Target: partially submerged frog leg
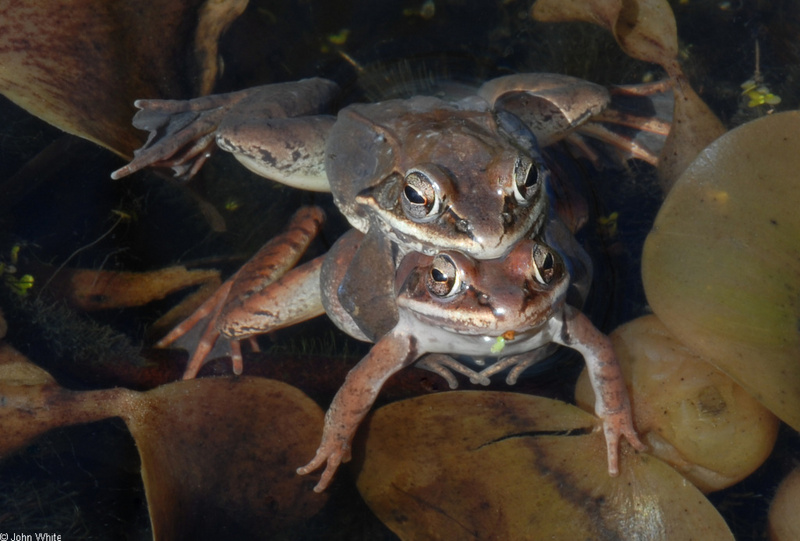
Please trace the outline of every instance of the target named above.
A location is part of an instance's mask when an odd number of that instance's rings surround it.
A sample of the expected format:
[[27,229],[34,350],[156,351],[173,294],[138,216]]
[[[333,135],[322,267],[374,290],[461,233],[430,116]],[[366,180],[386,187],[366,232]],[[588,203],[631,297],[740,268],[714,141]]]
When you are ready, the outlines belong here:
[[[291,309],[302,306],[301,313],[309,309],[307,292],[302,290],[305,280],[314,280],[313,273],[317,274],[321,259],[290,280],[287,275],[280,287],[272,284],[294,267],[320,229],[324,220],[324,213],[318,206],[301,207],[292,217],[284,230],[277,236],[269,241],[237,272],[229,296],[229,301],[219,315],[218,328],[225,337],[239,339],[287,325],[286,321],[295,317],[288,315]],[[319,298],[319,282],[308,286],[312,291],[311,297]],[[283,291],[288,287],[293,289],[284,295]]]
[[157,343],[157,347],[167,347],[205,320],[209,322],[197,345],[183,377],[189,379],[194,378],[221,335],[230,341],[234,374],[242,373],[242,361],[239,340],[315,317],[323,313],[319,282],[319,271],[323,258],[319,257],[287,273],[293,267],[321,226],[324,216],[318,207],[305,207],[296,212],[285,231],[268,242],[235,274],[230,278],[188,318]]
[[560,333],[555,334],[554,341],[576,350],[582,354],[585,360],[591,384],[596,396],[595,413],[602,420],[607,446],[609,473],[612,477],[619,474],[619,439],[623,435],[635,449],[642,451],[646,449],[645,445],[640,441],[633,425],[632,413],[625,382],[610,339],[595,328],[588,318],[580,311],[567,305],[564,309],[563,318],[563,325]]
[[370,351],[348,374],[343,385],[336,394],[326,414],[322,439],[314,457],[310,462],[296,470],[298,474],[305,475],[325,465],[325,469],[313,491],[322,492],[329,485],[339,465],[351,459],[351,443],[358,427],[370,409],[383,385],[393,374],[412,363],[418,356],[415,341],[412,337],[395,330],[384,337],[375,344]]
[[339,90],[335,83],[324,79],[314,78],[293,82],[261,86],[231,93],[207,96],[189,100],[136,100],[135,105],[141,110],[134,116],[133,126],[151,132],[145,145],[134,153],[134,159],[127,165],[112,173],[112,178],[120,178],[147,167],[159,167],[172,168],[175,177],[189,179],[197,172],[216,146],[218,127],[231,117],[235,123],[242,119],[257,118],[266,121],[272,118],[285,118],[318,114]]
[[[518,74],[487,81],[478,92],[496,110],[508,111],[520,118],[532,130],[542,148],[561,140],[568,140],[593,162],[600,163],[599,155],[584,141],[583,136],[596,139],[620,151],[624,160],[634,157],[655,165],[670,128],[672,112],[671,83],[667,80],[646,84],[613,87],[610,91],[599,85],[569,76],[550,74]],[[623,127],[622,132],[611,129],[607,125]]]
[[472,384],[480,384],[486,386],[491,383],[489,378],[482,372],[477,372],[466,366],[451,356],[443,354],[428,354],[416,362],[415,366],[435,373],[447,381],[450,389],[454,389],[458,388],[458,382],[452,372],[459,373],[469,378]]
[[615,86],[610,89],[611,102],[606,109],[594,116],[577,130],[566,138],[570,143],[584,149],[587,145],[577,140],[585,137],[600,141],[619,151],[622,160],[636,158],[656,166],[662,148],[670,131],[674,105],[671,80],[665,79],[651,83]]
[[[213,295],[207,299],[189,317],[174,328],[164,337],[156,343],[156,347],[163,348],[171,345],[201,324],[206,321],[206,327],[200,336],[182,377],[182,379],[193,379],[201,367],[206,362],[206,358],[215,346],[219,337],[219,333],[215,326],[215,321],[221,309],[226,301],[235,276],[235,275],[221,285]],[[242,370],[240,350],[237,348],[239,355],[231,348],[231,354],[234,373],[240,374]]]
[[610,102],[610,94],[605,87],[577,78],[563,75],[543,73],[527,73],[506,76],[494,79],[483,84],[478,91],[479,95],[489,103],[492,109],[508,111],[520,118],[535,135],[540,147],[546,147],[560,140],[590,118],[604,110]]

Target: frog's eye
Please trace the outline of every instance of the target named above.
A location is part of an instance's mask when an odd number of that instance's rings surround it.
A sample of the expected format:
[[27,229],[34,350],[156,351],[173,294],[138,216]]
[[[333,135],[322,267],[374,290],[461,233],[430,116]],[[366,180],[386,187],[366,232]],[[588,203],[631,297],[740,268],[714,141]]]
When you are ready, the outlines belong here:
[[551,251],[545,246],[538,244],[534,246],[532,255],[534,266],[534,276],[539,283],[545,285],[550,283],[555,274],[555,259]]
[[540,179],[539,167],[529,159],[520,157],[516,160],[513,172],[514,180],[514,194],[518,203],[525,204],[531,202],[539,191]]
[[441,199],[433,181],[427,173],[417,169],[412,169],[406,174],[403,184],[403,191],[401,197],[402,207],[407,216],[413,220],[418,222],[422,222],[430,220],[436,217],[440,214],[442,206]]
[[426,278],[426,285],[428,289],[433,295],[444,298],[449,297],[459,292],[461,288],[461,279],[457,268],[453,260],[449,256],[442,254],[438,254],[434,259],[429,272]]

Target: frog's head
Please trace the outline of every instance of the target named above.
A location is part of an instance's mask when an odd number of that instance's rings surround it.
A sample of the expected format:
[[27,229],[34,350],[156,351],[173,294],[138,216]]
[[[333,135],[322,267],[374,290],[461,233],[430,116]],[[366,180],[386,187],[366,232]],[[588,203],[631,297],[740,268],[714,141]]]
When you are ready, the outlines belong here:
[[351,157],[346,189],[333,189],[338,204],[356,228],[379,227],[394,241],[413,250],[431,253],[438,249],[461,251],[479,259],[492,259],[504,255],[512,245],[531,232],[537,231],[547,215],[546,186],[549,174],[533,135],[513,114],[483,110],[463,110],[434,98],[416,98],[399,102],[386,102],[371,107],[381,107],[380,114],[365,106],[340,115],[335,136],[350,135],[355,140],[335,144],[339,151],[333,164],[330,158],[326,164],[332,185],[345,175],[341,153],[345,145]]
[[569,283],[569,274],[559,253],[538,240],[523,239],[505,257],[493,260],[475,260],[459,252],[441,252],[433,256],[412,253],[404,259],[398,270],[398,280],[402,280],[398,296],[398,308],[409,311],[422,322],[452,333],[491,336],[499,336],[508,331],[525,334],[540,327],[562,306]]

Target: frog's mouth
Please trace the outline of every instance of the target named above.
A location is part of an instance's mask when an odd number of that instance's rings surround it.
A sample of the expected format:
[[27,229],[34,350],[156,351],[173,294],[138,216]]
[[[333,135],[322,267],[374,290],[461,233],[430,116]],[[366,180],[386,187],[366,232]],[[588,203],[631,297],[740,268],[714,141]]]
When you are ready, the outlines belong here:
[[424,325],[433,328],[438,328],[447,333],[465,336],[485,337],[486,340],[495,341],[504,334],[513,333],[515,339],[534,335],[550,319],[560,304],[559,298],[556,302],[539,309],[527,307],[510,315],[510,310],[500,309],[487,305],[480,310],[460,310],[455,307],[449,310],[442,306],[432,306],[424,304],[413,306],[408,306],[414,318]]
[[548,213],[541,208],[546,202],[523,206],[514,204],[513,196],[504,202],[502,211],[497,204],[495,211],[486,211],[484,216],[472,220],[462,217],[453,206],[447,205],[439,216],[430,220],[417,222],[408,218],[397,201],[388,202],[388,197],[381,194],[379,188],[364,190],[356,196],[356,203],[368,209],[375,218],[369,220],[369,228],[377,226],[396,243],[408,247],[410,251],[415,251],[430,255],[440,251],[459,251],[479,259],[495,259],[503,256],[522,238],[538,233],[544,223]]

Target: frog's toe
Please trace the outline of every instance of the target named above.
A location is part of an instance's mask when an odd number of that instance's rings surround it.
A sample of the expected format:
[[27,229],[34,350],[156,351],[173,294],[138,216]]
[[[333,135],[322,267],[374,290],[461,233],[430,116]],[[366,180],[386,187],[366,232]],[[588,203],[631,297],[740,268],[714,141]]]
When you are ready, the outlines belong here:
[[486,376],[479,373],[474,374],[476,375],[470,377],[470,382],[474,385],[481,384],[479,385],[487,386],[491,384],[491,380]]
[[631,428],[623,433],[628,442],[638,451],[642,452],[648,450],[648,446],[640,440],[636,431]]
[[619,472],[619,448],[620,438],[623,437],[638,451],[643,451],[647,449],[646,445],[641,442],[633,426],[631,413],[629,408],[623,408],[622,410],[603,416],[603,429],[607,445],[608,463],[609,476],[617,476]]
[[322,473],[319,481],[313,490],[318,493],[323,492],[329,485],[339,466],[343,462],[347,462],[350,458],[350,453],[340,450],[329,453],[320,448],[313,459],[307,464],[301,467],[296,470],[299,475],[306,475],[316,470],[325,464],[325,468]]

